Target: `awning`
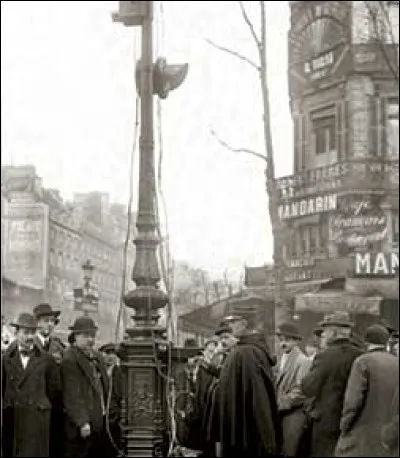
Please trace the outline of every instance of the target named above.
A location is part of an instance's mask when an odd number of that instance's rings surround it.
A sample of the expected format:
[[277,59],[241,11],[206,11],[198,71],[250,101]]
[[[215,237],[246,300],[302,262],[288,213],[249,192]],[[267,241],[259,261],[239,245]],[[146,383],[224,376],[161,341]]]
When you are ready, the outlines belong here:
[[332,291],[327,290],[313,293],[308,293],[297,295],[295,299],[295,311],[310,311],[318,313],[331,313],[337,311],[346,311],[351,314],[363,314],[380,315],[380,305],[383,298],[380,296],[371,296],[367,297],[353,294],[347,292],[335,290]]
[[366,291],[373,291],[380,295],[386,299],[392,299],[399,300],[399,277],[387,278],[360,278],[348,278],[346,282],[346,290],[351,293],[356,294],[361,294]]

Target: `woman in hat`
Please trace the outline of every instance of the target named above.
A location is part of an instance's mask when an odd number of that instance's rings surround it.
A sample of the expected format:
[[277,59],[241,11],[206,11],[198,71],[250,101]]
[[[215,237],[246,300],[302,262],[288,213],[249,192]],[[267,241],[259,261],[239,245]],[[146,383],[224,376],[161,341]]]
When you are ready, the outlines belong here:
[[93,457],[106,456],[108,448],[103,445],[109,441],[106,435],[106,402],[109,385],[106,367],[102,355],[93,349],[97,331],[97,327],[92,319],[84,316],[76,319],[71,329],[74,343],[65,351],[61,364],[61,370],[63,389],[64,410],[66,415],[65,422],[65,457]]
[[35,335],[37,328],[37,323],[35,317],[28,313],[22,313],[12,325],[16,330],[16,339],[5,352],[2,359],[2,409],[3,414],[2,431],[2,440],[3,456],[24,457],[34,456],[39,457],[49,457],[50,431],[50,420],[52,405],[54,401],[59,395],[61,389],[59,375],[55,359],[35,345]]

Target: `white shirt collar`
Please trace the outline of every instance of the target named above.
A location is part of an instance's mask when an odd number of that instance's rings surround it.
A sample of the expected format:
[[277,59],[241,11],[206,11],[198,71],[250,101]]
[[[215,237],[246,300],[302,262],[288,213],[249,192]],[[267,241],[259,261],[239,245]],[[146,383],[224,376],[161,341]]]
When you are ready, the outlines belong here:
[[37,336],[39,339],[43,347],[44,345],[45,347],[45,344],[49,342],[49,337],[45,338],[42,334],[38,332],[37,335]]

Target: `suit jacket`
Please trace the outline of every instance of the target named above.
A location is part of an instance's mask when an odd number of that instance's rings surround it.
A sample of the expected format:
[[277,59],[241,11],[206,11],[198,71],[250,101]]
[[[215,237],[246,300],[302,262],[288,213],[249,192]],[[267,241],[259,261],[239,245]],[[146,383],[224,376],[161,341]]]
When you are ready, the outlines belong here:
[[50,422],[50,416],[53,400],[58,397],[61,389],[59,374],[54,359],[36,346],[26,368],[22,366],[17,343],[13,342],[3,355],[2,362],[2,385],[3,435],[4,441],[3,448],[4,456],[48,456],[49,450]]
[[60,362],[62,358],[64,352],[66,348],[65,344],[57,337],[53,337],[52,335],[49,339],[49,343],[48,348],[44,348],[42,344],[42,342],[39,337],[36,337],[36,345],[40,348],[52,355],[57,362]]
[[[80,428],[86,424],[89,423],[93,432],[101,432],[103,429],[103,414],[101,398],[101,392],[97,383],[92,365],[89,359],[81,350],[74,346],[70,346],[64,353],[61,363],[61,374],[63,390],[63,395],[64,407],[66,415],[66,432],[67,440],[75,440],[80,437]],[[96,352],[95,356],[101,376],[101,381],[103,389],[104,401],[106,402],[109,386],[108,377],[102,355]]]
[[314,398],[311,413],[313,420],[313,437],[311,447],[312,456],[332,456],[338,439],[340,434],[340,422],[345,392],[350,371],[354,360],[361,354],[361,350],[355,346],[347,339],[338,339],[327,348],[316,355],[309,372],[303,379],[301,385],[302,390],[305,396],[310,399]]
[[383,349],[370,351],[356,359],[353,364],[347,386],[340,425],[341,435],[336,448],[336,456],[387,456],[386,450],[381,446],[381,428],[392,419],[392,401],[399,384],[399,362],[398,358],[388,353]]
[[288,358],[283,368],[278,373],[276,383],[277,395],[277,399],[279,411],[290,411],[293,409],[302,405],[304,400],[304,396],[300,389],[301,381],[308,372],[311,366],[311,362],[298,347],[294,347],[292,351],[289,353]]

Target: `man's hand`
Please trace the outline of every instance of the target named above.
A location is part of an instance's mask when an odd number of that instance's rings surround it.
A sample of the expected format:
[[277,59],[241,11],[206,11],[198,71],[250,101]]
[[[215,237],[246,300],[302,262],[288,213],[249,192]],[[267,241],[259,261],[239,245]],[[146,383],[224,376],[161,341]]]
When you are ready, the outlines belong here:
[[91,432],[91,429],[89,424],[86,424],[80,428],[80,433],[82,438],[86,438],[90,436]]

